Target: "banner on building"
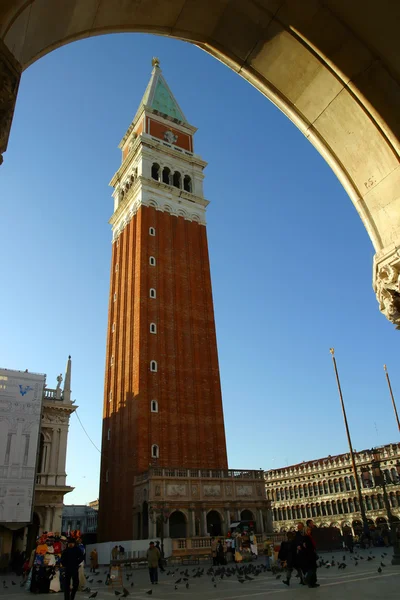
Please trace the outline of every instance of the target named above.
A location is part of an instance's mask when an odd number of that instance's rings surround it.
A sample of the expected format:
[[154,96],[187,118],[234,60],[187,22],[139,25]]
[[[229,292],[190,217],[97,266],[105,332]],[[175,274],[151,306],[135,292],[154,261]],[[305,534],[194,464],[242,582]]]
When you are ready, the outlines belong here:
[[36,463],[38,449],[42,404],[45,375],[23,372],[0,368],[0,523],[22,525],[31,521],[33,505]]

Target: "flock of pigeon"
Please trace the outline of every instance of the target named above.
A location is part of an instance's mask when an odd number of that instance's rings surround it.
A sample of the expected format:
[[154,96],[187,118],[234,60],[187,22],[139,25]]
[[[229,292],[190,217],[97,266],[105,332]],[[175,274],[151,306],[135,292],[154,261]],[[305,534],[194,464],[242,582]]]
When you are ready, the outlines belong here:
[[[342,561],[334,560],[333,555],[331,561],[324,560],[320,558],[318,563],[318,567],[321,568],[323,567],[327,569],[337,566],[338,569],[344,569],[347,567],[346,560],[346,555],[343,555]],[[369,554],[366,558],[364,556],[350,555],[350,561],[354,561],[354,565],[356,568],[361,560],[366,560],[366,562],[370,562],[376,558],[371,550]],[[378,573],[382,573],[382,569],[387,566],[381,561],[380,565],[377,569]],[[385,551],[381,556],[382,560],[388,555]]]
[[[242,566],[236,565],[233,567],[209,567],[206,572],[205,568],[193,568],[189,575],[189,569],[179,571],[179,568],[175,569],[169,569],[166,573],[167,576],[174,578],[179,574],[179,578],[174,581],[174,589],[178,591],[180,585],[188,590],[190,586],[189,580],[203,577],[204,576],[208,577],[214,588],[217,588],[217,584],[225,578],[236,578],[239,584],[243,584],[247,581],[252,581],[267,569],[264,564],[257,564],[252,563]],[[329,569],[335,567],[345,570],[347,566],[345,554],[342,561],[334,559],[333,555],[331,561],[320,558],[318,562],[318,567]],[[375,556],[371,550],[367,557],[355,554],[348,556],[356,568],[361,560],[368,562],[375,560]],[[123,598],[129,596],[129,592],[127,588],[123,587],[122,591],[114,590],[114,594]],[[88,598],[93,599],[97,597],[98,591],[91,592],[91,588],[88,586],[82,591],[90,594]],[[87,584],[92,584],[101,572],[95,572],[92,578],[87,580]],[[381,561],[377,569],[378,573],[382,573],[382,569],[387,566]],[[109,585],[109,573],[105,570],[106,579],[105,583]],[[128,583],[133,574],[127,573],[125,576]],[[103,584],[103,579],[97,579],[96,584]],[[5,579],[3,582],[3,589],[8,589]],[[152,588],[145,593],[152,596],[153,591]],[[385,551],[381,556],[382,560],[388,555]],[[275,579],[280,579],[281,574],[277,574]],[[11,581],[12,586],[17,585],[14,581]],[[132,581],[129,586],[134,587],[134,582]]]

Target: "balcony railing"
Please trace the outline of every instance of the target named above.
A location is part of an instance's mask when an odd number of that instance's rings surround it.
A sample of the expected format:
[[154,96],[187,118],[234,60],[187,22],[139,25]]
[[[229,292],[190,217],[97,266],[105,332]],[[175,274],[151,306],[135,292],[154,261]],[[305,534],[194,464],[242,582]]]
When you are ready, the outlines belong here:
[[135,483],[139,483],[153,477],[189,478],[214,479],[231,479],[264,480],[264,472],[261,470],[234,470],[230,469],[224,470],[195,469],[169,468],[162,468],[154,467],[145,472],[135,477]]

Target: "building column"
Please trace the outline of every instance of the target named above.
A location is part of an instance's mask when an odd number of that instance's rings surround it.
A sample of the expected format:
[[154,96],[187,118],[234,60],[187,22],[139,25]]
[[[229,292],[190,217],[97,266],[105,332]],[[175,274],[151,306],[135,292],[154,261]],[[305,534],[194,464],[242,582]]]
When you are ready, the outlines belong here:
[[18,62],[0,38],[0,71],[2,80],[0,87],[0,165],[3,161],[3,153],[6,151],[12,122],[22,68]]
[[155,538],[156,538],[156,524],[155,522],[154,524],[149,515],[148,522],[149,539],[151,540]]
[[189,536],[190,538],[195,537],[196,533],[195,524],[195,510],[192,508],[190,508],[189,511]]
[[259,508],[255,510],[257,510],[258,522],[258,533],[264,533],[264,521],[263,516],[262,509]]
[[201,512],[201,532],[202,536],[207,536],[207,514],[206,509],[202,509]]
[[225,507],[224,511],[225,513],[225,522],[226,534],[229,532],[230,528],[231,521],[230,520],[230,509],[229,507]]
[[44,507],[45,514],[44,519],[44,531],[47,531],[45,532],[51,531],[51,507],[47,505],[47,506]]
[[68,429],[68,425],[61,429],[60,433],[59,442],[58,463],[56,472],[58,477],[57,478],[57,485],[65,485],[66,469],[66,459],[67,445]]
[[169,517],[166,522],[165,522],[163,526],[164,526],[164,538],[168,538],[170,537],[169,524]]
[[273,518],[272,509],[268,509],[267,514],[267,533],[272,533],[273,531]]

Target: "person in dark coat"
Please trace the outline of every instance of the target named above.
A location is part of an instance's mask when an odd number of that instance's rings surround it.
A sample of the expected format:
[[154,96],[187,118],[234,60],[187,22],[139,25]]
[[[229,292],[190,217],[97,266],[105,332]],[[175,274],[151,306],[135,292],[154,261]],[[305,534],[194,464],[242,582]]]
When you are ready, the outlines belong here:
[[[84,557],[83,553],[79,547],[77,546],[74,538],[69,538],[68,541],[67,548],[62,552],[61,559],[61,563],[65,570],[64,591],[64,600],[74,600],[77,591],[79,586],[79,576],[78,572],[80,563],[83,561]],[[70,593],[71,581],[72,579],[72,591]]]
[[300,584],[304,585],[304,579],[300,564],[299,554],[302,550],[299,551],[297,547],[299,545],[303,549],[304,536],[300,533],[298,536],[299,531],[295,534],[290,531],[287,535],[287,541],[282,542],[280,551],[278,555],[279,560],[286,562],[286,579],[282,580],[284,584],[289,586],[291,577],[294,569],[296,569]]
[[317,571],[317,556],[316,552],[315,543],[312,537],[312,530],[309,526],[306,530],[306,535],[304,536],[303,549],[301,553],[301,564],[302,570],[305,576],[305,582],[309,588],[313,588],[318,587],[316,571]]

